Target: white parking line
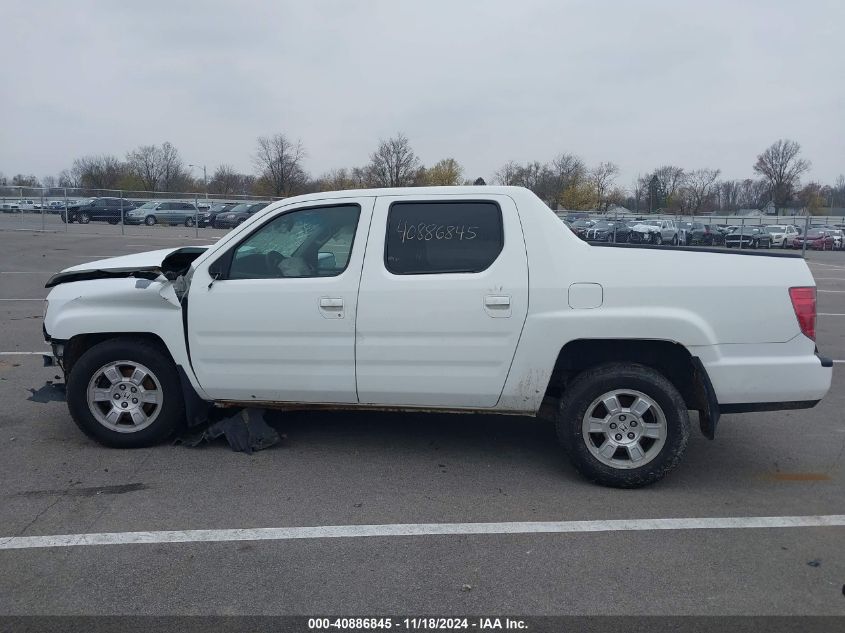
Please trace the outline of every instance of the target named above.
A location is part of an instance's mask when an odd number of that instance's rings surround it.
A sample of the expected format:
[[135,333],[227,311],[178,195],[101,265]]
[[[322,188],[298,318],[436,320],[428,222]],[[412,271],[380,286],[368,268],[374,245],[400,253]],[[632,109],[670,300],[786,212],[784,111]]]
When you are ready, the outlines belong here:
[[42,298],[12,298],[10,299],[0,299],[0,301],[9,302],[34,301],[42,301],[42,302],[46,299]]
[[23,356],[36,355],[40,356],[49,351],[49,350],[45,348],[44,352],[22,352],[18,351],[8,352],[0,352],[0,356],[12,356],[21,355]]
[[845,290],[823,290],[817,289],[817,292],[822,293],[845,293]]
[[845,313],[817,313],[818,316],[845,316]]
[[7,274],[42,274],[46,275],[49,274],[53,274],[49,271],[0,271],[0,275]]
[[667,530],[720,529],[760,529],[814,527],[845,527],[845,515],[818,515],[811,516],[690,518],[540,522],[462,523],[359,525],[263,528],[99,533],[12,537],[0,537],[0,550],[80,546],[243,541],[378,537],[407,537],[463,535],[540,534],[557,534]]
[[824,264],[812,261],[807,261],[808,265],[814,265],[831,268],[841,270],[845,270],[845,267],[828,264]]

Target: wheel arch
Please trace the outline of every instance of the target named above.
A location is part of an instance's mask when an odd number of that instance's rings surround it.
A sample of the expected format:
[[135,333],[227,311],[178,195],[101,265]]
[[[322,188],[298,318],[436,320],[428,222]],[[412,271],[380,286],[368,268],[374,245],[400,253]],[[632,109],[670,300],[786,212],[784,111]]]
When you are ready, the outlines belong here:
[[713,439],[719,416],[718,402],[707,372],[700,360],[691,354],[684,345],[670,340],[636,339],[576,339],[565,344],[558,353],[545,395],[550,398],[559,399],[570,382],[585,370],[608,362],[633,362],[648,366],[660,372],[677,388],[688,408],[699,412],[701,431],[708,439]]
[[101,333],[84,333],[75,335],[63,343],[62,364],[65,373],[69,374],[77,360],[90,348],[105,341],[124,338],[130,341],[145,341],[155,345],[178,367],[175,358],[162,338],[156,334],[149,332],[103,332]]

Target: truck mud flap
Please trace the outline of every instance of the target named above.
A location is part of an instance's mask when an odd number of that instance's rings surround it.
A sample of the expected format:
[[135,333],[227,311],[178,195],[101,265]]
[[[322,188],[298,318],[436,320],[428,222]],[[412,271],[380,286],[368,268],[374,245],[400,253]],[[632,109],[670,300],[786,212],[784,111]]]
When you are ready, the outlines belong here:
[[719,405],[709,376],[699,357],[693,356],[691,360],[694,368],[694,382],[696,393],[696,401],[700,404],[699,412],[700,430],[705,437],[711,440],[715,439],[715,433],[721,414]]

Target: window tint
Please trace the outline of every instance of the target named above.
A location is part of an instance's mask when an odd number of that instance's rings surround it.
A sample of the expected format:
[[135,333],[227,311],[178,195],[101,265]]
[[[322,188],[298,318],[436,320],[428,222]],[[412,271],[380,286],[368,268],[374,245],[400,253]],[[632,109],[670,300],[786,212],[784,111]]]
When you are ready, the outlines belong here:
[[228,277],[232,279],[308,277],[337,276],[346,269],[350,255],[360,213],[359,205],[341,205],[337,206],[305,209],[284,214],[263,225],[237,247],[234,252]]
[[393,274],[422,274],[468,272],[479,272],[489,267],[502,251],[504,241],[501,210],[494,202],[401,202],[392,204],[388,216],[385,252],[385,266]]

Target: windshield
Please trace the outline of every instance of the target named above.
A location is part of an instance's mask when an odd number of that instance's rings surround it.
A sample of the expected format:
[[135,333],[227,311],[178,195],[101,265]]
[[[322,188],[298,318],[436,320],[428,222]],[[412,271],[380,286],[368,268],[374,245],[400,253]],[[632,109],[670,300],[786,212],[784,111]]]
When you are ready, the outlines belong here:
[[135,210],[148,210],[155,209],[158,203],[156,202],[147,202],[142,205]]
[[786,227],[785,226],[775,225],[771,225],[773,226],[769,226],[765,227],[765,231],[769,233],[782,233],[786,231]]
[[809,238],[820,238],[825,236],[827,234],[823,231],[819,230],[810,230],[807,234],[808,239]]

